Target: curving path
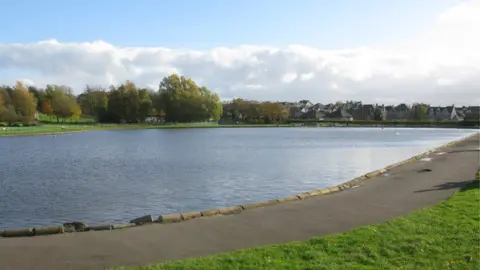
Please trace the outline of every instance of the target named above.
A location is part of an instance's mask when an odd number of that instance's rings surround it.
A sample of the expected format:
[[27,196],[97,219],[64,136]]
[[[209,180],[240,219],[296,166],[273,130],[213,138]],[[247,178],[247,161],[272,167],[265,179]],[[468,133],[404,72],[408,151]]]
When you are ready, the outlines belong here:
[[[360,187],[329,195],[315,197],[301,201],[295,201],[246,211],[237,215],[207,217],[176,224],[162,225],[156,224],[115,231],[101,232],[90,232],[27,238],[0,238],[0,270],[25,269],[102,269],[115,266],[145,264],[207,255],[255,246],[309,239],[314,236],[343,232],[359,226],[381,222],[439,202],[447,198],[467,181],[473,180],[479,164],[479,135],[442,151],[447,153],[442,155],[432,154],[433,161],[417,161],[392,169],[389,176],[379,176],[369,180]],[[417,172],[425,168],[433,170],[429,172]]]

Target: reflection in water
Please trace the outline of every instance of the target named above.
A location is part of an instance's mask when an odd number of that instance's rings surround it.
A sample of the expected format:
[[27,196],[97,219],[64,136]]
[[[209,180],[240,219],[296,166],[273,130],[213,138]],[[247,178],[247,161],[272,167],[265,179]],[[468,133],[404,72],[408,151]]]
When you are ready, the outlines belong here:
[[100,131],[56,136],[16,137],[0,138],[0,161],[2,165],[0,172],[0,227],[14,227],[48,225],[75,220],[91,223],[124,221],[140,215],[199,210],[279,197],[341,183],[368,172],[408,158],[416,154],[470,134],[475,131],[447,129],[387,129],[348,128],[246,128],[242,129],[207,129]]

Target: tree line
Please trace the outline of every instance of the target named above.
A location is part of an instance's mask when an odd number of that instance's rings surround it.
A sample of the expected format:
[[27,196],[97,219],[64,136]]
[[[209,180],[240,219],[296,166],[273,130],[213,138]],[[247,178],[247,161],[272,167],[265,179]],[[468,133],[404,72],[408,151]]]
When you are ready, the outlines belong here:
[[283,122],[289,118],[289,112],[286,106],[279,102],[261,102],[253,100],[246,100],[238,98],[231,101],[223,104],[223,114],[222,119],[226,121],[240,122],[256,124],[265,124]]
[[[157,90],[138,87],[130,80],[122,84],[105,88],[98,86],[87,85],[84,91],[80,95],[75,95],[73,89],[67,86],[50,84],[43,88],[32,86],[25,86],[22,82],[18,82],[13,86],[0,86],[0,123],[6,123],[10,125],[18,123],[27,124],[35,124],[39,113],[45,116],[52,122],[64,122],[68,119],[74,122],[79,120],[83,116],[91,118],[98,122],[109,123],[142,123],[151,119],[173,123],[178,122],[194,122],[219,121],[237,123],[265,124],[289,121],[290,107],[287,103],[273,102],[262,102],[237,98],[231,101],[222,103],[219,96],[204,86],[199,86],[190,78],[172,74],[162,79]],[[422,121],[426,119],[429,106],[425,104],[415,104],[410,116],[412,120]],[[336,107],[353,107],[362,103],[358,101],[348,101],[329,105]],[[373,120],[382,120],[382,110],[376,105],[373,114]]]
[[161,119],[166,122],[199,122],[224,120],[228,122],[266,123],[279,122],[288,118],[288,111],[280,102],[261,102],[249,100],[235,99],[230,102],[222,103],[219,96],[204,86],[199,86],[190,78],[173,74],[162,79],[157,90],[138,87],[131,81],[107,88],[91,85],[87,85],[81,94],[75,95],[73,89],[68,86],[50,84],[43,88],[32,86],[26,86],[20,81],[14,86],[0,86],[0,123],[6,123],[10,125],[15,123],[32,124],[36,122],[39,113],[47,117],[48,121],[62,123],[68,119],[74,122],[79,120],[81,116],[94,118],[96,122],[111,123],[143,123],[150,118]]
[[77,96],[70,87],[61,85],[47,85],[44,89],[31,86],[26,87],[22,82],[17,82],[15,86],[0,86],[0,121],[10,124],[18,122],[27,124],[36,120],[38,113],[49,116],[51,121],[63,122],[67,119],[77,120],[82,116],[90,116],[99,122],[118,123],[142,123],[149,117],[161,118],[169,122],[188,122],[211,121],[219,120],[222,115],[222,104],[219,96],[203,86],[198,86],[192,79],[175,74],[162,78],[157,91],[145,88],[139,88],[132,82],[128,81],[117,86],[111,86],[107,89],[100,86],[87,85],[83,93]]
[[20,122],[26,124],[30,124],[35,123],[38,111],[40,110],[48,115],[54,115],[60,118],[77,118],[81,115],[81,111],[71,88],[63,86],[49,85],[44,90],[40,90],[32,86],[27,87],[19,80],[14,87],[6,86],[0,86],[0,122],[5,122],[9,124]]

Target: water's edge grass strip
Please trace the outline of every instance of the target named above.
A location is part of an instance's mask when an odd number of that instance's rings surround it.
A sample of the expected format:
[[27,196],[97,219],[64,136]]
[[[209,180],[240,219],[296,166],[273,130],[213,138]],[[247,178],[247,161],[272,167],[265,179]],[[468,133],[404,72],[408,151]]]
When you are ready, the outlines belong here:
[[236,251],[232,253],[222,254],[178,261],[165,262],[160,264],[146,266],[114,268],[119,270],[206,269],[330,269],[478,269],[480,262],[480,185],[480,180],[474,180],[447,200],[436,205],[418,210],[410,214],[379,224],[361,227],[342,234],[336,234],[301,242],[296,242]]
[[[259,128],[288,127],[313,127],[309,122],[302,124],[295,123],[285,124],[204,124],[200,123],[173,124],[162,124],[158,125],[146,124],[95,124],[93,125],[89,123],[81,124],[48,124],[32,127],[0,127],[0,137],[13,136],[27,136],[54,135],[75,133],[88,131],[111,130],[135,130],[158,129],[187,129],[210,128]],[[438,126],[434,125],[428,126],[403,125],[391,126],[386,125],[385,127],[396,128],[446,128],[469,129],[473,129],[477,127],[461,126]],[[380,124],[374,125],[355,124],[343,125],[336,126],[322,123],[315,127],[327,128],[332,127],[356,128],[360,127],[371,128],[377,128],[384,127]]]
[[52,135],[67,134],[90,131],[113,130],[136,130],[159,129],[185,129],[196,128],[194,129],[203,128],[262,128],[285,127],[296,127],[291,124],[242,124],[230,125],[208,124],[176,124],[154,125],[141,124],[127,125],[64,125],[50,124],[36,127],[5,127],[0,130],[0,137],[5,136],[29,136]]

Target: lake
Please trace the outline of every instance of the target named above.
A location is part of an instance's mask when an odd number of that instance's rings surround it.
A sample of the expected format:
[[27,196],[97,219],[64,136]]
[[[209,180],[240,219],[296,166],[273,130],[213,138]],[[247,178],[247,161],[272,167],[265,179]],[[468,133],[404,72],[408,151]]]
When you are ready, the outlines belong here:
[[91,225],[112,222],[125,222],[133,218],[148,214],[156,216],[160,214],[208,209],[276,198],[342,183],[367,172],[378,169],[462,137],[473,134],[475,130],[441,129],[343,128],[219,128],[215,129],[193,129],[98,131],[52,136],[0,137],[0,228],[10,228],[52,225],[73,221],[81,221]]

